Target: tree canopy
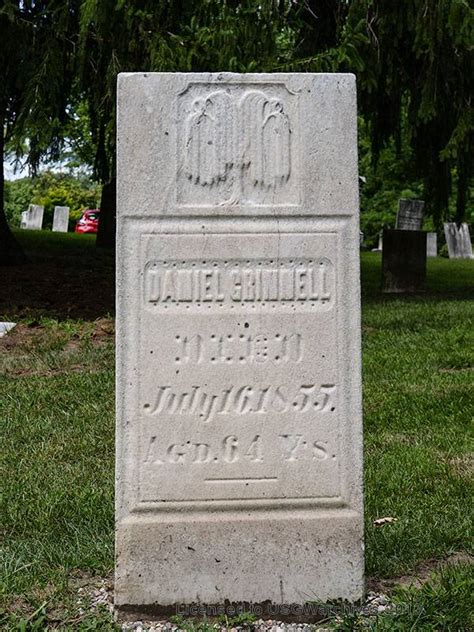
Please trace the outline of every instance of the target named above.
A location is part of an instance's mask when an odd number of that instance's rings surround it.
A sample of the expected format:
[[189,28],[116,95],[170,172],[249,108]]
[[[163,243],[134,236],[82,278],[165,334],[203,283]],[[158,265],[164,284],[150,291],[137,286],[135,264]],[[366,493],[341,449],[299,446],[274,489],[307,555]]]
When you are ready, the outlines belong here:
[[394,142],[397,157],[402,155],[402,142],[412,150],[406,167],[423,182],[423,194],[429,212],[438,226],[447,215],[450,193],[456,187],[456,220],[461,221],[465,217],[469,179],[472,172],[473,126],[472,101],[474,74],[472,51],[474,14],[467,0],[443,0],[435,3],[418,0],[401,0],[395,3],[378,0],[308,0],[301,2],[206,0],[181,2],[167,0],[130,3],[86,0],[82,3],[81,24],[83,86],[86,91],[97,145],[96,171],[105,180],[113,173],[116,74],[120,71],[209,71],[226,70],[240,72],[285,70],[322,72],[344,71],[357,73],[360,113],[368,123],[373,162],[376,167],[382,149]]
[[[472,99],[474,75],[472,52],[474,13],[469,0],[401,0],[392,3],[381,0],[138,0],[131,3],[124,0],[17,1],[5,0],[0,11],[0,54],[1,69],[0,106],[6,142],[20,154],[28,138],[28,162],[34,170],[43,154],[55,158],[65,137],[75,145],[79,157],[91,163],[96,178],[104,184],[113,183],[115,172],[115,109],[117,73],[124,71],[249,71],[354,72],[357,76],[360,115],[370,142],[370,168],[380,175],[382,152],[389,150],[401,179],[420,182],[419,190],[438,229],[449,214],[459,221],[465,218],[472,175],[473,126]],[[113,207],[113,186],[107,196]],[[0,240],[2,233],[2,216],[0,212]]]
[[412,170],[424,183],[423,195],[428,205],[427,209],[438,225],[446,216],[454,178],[457,189],[457,221],[464,218],[469,175],[472,171],[473,137],[474,124],[472,102],[474,91],[474,70],[472,50],[474,39],[474,12],[466,0],[444,0],[437,2],[410,0],[387,2],[380,0],[355,0],[350,3],[346,24],[348,34],[365,31],[365,37],[348,39],[357,42],[357,53],[363,63],[358,74],[361,113],[369,123],[375,162],[383,149],[393,138],[400,154],[403,141],[413,150]]
[[[3,157],[7,147],[21,157],[26,154],[26,161],[34,173],[42,157],[46,155],[53,160],[59,156],[64,127],[67,121],[67,108],[70,102],[74,77],[74,53],[78,30],[78,16],[79,0],[64,2],[60,0],[3,0],[0,9],[0,146]],[[4,176],[2,163],[2,173],[0,179],[0,198],[2,205],[0,212],[0,263],[14,263],[23,259],[22,253],[10,231],[4,214]]]

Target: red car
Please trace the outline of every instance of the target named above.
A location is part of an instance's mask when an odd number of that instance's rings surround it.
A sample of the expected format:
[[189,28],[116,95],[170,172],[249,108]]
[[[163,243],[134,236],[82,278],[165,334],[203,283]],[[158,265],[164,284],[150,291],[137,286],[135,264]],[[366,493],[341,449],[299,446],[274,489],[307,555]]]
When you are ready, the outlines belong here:
[[98,227],[100,211],[99,209],[88,209],[83,212],[79,220],[77,221],[75,229],[75,233],[98,233]]

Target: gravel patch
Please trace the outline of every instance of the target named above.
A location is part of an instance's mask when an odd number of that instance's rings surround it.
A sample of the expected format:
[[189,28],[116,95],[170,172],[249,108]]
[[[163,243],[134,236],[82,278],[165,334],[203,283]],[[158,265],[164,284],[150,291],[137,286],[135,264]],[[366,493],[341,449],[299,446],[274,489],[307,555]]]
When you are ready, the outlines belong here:
[[[323,624],[289,623],[276,620],[268,620],[260,619],[251,624],[232,627],[217,623],[208,622],[206,629],[218,632],[329,632],[335,628],[327,627],[328,623]],[[110,581],[102,580],[97,586],[79,588],[77,603],[79,610],[79,614],[85,614],[86,607],[90,612],[104,607],[113,615],[113,591]],[[181,626],[168,620],[153,621],[141,620],[121,623],[121,632],[180,632],[183,628],[189,632],[202,632],[203,619],[184,619],[185,623]],[[360,607],[354,607],[346,606],[346,612],[356,614],[362,619],[371,619],[394,607],[387,594],[372,592],[368,592],[365,603]],[[327,611],[328,617],[334,625],[343,621],[340,610],[337,606],[328,606]]]

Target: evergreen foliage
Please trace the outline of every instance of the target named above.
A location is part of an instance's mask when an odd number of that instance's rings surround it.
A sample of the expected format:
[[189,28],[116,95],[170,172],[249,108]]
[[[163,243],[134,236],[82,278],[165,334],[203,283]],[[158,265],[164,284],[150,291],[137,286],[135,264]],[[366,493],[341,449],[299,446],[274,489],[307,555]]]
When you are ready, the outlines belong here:
[[[25,152],[25,139],[29,139],[26,161],[34,173],[42,157],[46,155],[53,160],[58,157],[64,128],[67,121],[67,110],[74,78],[74,61],[75,41],[78,31],[78,12],[79,0],[3,0],[0,6],[0,152],[4,156],[7,147],[21,157]],[[22,252],[9,229],[4,212],[4,177],[3,164],[0,179],[0,264],[19,262],[23,260]]]
[[115,175],[115,119],[116,81],[118,72],[147,71],[172,72],[224,71],[241,72],[256,72],[273,69],[283,55],[290,56],[290,29],[284,18],[289,13],[288,3],[270,0],[143,0],[137,3],[111,0],[83,0],[81,5],[80,46],[81,89],[86,96],[96,151],[93,171],[101,181],[106,182]]
[[[117,73],[128,71],[216,71],[255,72],[268,71],[355,72],[358,82],[360,112],[371,147],[362,138],[362,163],[368,183],[361,200],[376,214],[378,205],[368,195],[380,193],[380,212],[384,213],[383,187],[398,174],[400,180],[392,192],[407,190],[422,197],[438,231],[447,217],[462,221],[472,213],[469,193],[472,182],[473,129],[472,98],[474,84],[473,49],[474,11],[469,0],[400,0],[392,3],[381,0],[136,0],[4,0],[0,6],[0,88],[1,146],[22,157],[27,139],[26,161],[34,172],[43,156],[53,160],[59,156],[65,136],[76,158],[92,165],[95,178],[112,186],[115,174],[115,109]],[[4,262],[15,254],[4,213],[0,211],[0,257]]]
[[75,176],[68,173],[56,173],[49,170],[43,172],[33,179],[28,177],[5,182],[5,211],[8,222],[12,228],[19,228],[21,220],[21,213],[26,210],[30,204],[38,204],[44,206],[43,228],[50,229],[53,222],[54,206],[67,206],[70,210],[70,231],[84,209],[98,207],[100,196],[99,186],[86,176]]
[[426,209],[439,229],[443,220],[453,215],[450,197],[454,185],[456,189],[455,217],[458,222],[465,218],[472,171],[473,128],[472,97],[474,82],[472,55],[474,13],[467,0],[444,0],[434,3],[411,0],[396,2],[371,0],[237,1],[228,0],[144,1],[132,5],[122,2],[83,0],[81,7],[81,60],[83,87],[87,94],[96,147],[95,173],[105,182],[114,175],[115,103],[116,74],[121,71],[232,71],[239,72],[288,70],[321,72],[344,71],[357,73],[360,113],[367,125],[374,178],[380,180],[377,167],[387,148],[397,164],[396,171],[407,180],[398,188],[414,190],[426,200]]
[[[440,0],[436,2],[417,0],[399,0],[395,2],[380,0],[307,0],[295,5],[295,27],[299,35],[290,69],[319,72],[338,71],[354,72],[357,76],[360,112],[369,126],[373,164],[375,168],[383,150],[392,146],[395,150],[395,160],[401,159],[410,169],[409,181],[414,177],[423,183],[422,195],[426,202],[426,212],[432,216],[437,227],[450,215],[449,204],[454,183],[456,190],[456,219],[459,223],[466,217],[469,187],[472,182],[474,123],[472,100],[474,89],[473,43],[474,39],[474,11],[468,0]],[[407,153],[411,154],[407,164]]]

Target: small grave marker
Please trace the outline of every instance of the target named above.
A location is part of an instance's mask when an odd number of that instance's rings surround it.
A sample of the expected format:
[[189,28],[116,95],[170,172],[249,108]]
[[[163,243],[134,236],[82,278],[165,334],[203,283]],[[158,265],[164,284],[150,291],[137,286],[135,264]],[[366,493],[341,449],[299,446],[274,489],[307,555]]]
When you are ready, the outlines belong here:
[[70,209],[66,206],[55,206],[54,211],[52,231],[55,232],[68,232],[69,213]]
[[468,224],[463,223],[458,227],[456,223],[452,222],[453,223],[445,223],[444,228],[445,236],[448,249],[449,258],[461,258],[472,259],[473,257],[472,246]]
[[22,212],[21,217],[21,221],[20,228],[28,230],[41,230],[43,221],[44,207],[40,205],[30,204],[27,211]]
[[409,230],[418,231],[422,229],[423,221],[423,217],[424,201],[420,200],[404,199],[399,199],[399,208],[397,213],[396,224],[395,228],[399,230]]

